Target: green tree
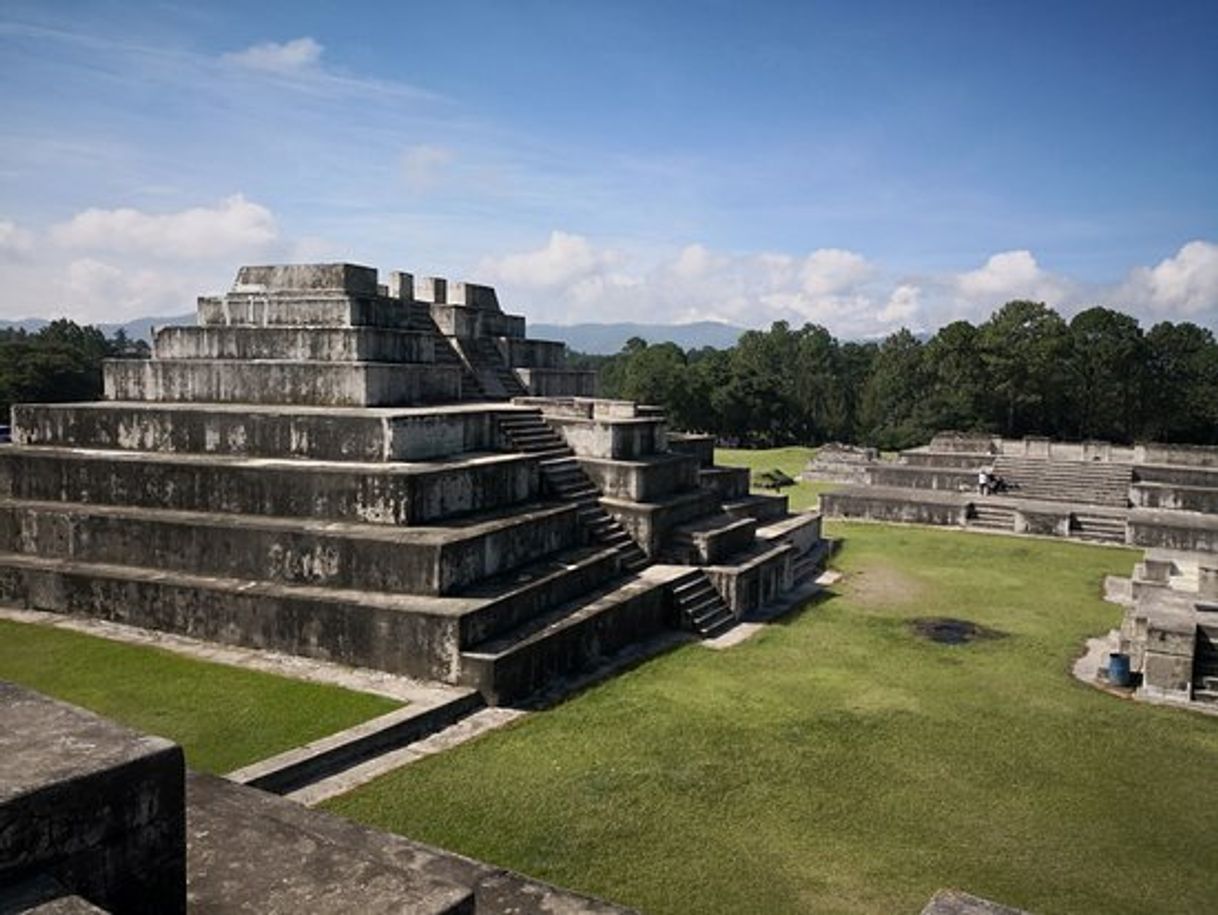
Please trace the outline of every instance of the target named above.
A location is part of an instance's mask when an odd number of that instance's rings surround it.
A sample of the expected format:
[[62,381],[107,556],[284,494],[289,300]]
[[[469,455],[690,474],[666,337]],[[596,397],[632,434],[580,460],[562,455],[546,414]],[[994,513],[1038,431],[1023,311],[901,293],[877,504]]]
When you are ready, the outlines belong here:
[[1058,314],[1043,303],[1019,300],[1005,303],[979,330],[980,348],[990,386],[989,417],[1005,435],[1015,436],[1033,433],[1055,435],[1061,432],[1066,383],[1063,364],[1069,345],[1066,323]]

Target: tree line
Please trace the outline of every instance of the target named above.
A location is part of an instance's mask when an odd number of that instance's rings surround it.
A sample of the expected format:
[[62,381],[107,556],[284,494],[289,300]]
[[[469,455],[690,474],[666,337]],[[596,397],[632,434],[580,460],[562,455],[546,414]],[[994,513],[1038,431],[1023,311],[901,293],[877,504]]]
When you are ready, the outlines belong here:
[[0,330],[0,425],[8,424],[10,407],[15,403],[88,401],[100,397],[102,390],[101,361],[109,357],[147,357],[149,350],[147,342],[130,340],[121,329],[111,339],[92,326],[80,326],[70,320],[56,320],[35,333],[13,328]]
[[758,447],[837,441],[897,449],[924,443],[938,430],[982,431],[1011,437],[1042,435],[1071,440],[1160,441],[1218,444],[1218,346],[1211,331],[1191,323],[1160,322],[1145,333],[1135,318],[1109,308],[1093,307],[1068,320],[1043,303],[1019,300],[1006,303],[978,326],[963,320],[952,322],[924,341],[904,328],[877,342],[839,341],[818,324],[793,329],[785,322],[743,334],[734,348],[684,350],[672,343],[651,344],[635,337],[615,356],[570,355],[572,366],[598,369],[602,395],[663,405],[675,426]]

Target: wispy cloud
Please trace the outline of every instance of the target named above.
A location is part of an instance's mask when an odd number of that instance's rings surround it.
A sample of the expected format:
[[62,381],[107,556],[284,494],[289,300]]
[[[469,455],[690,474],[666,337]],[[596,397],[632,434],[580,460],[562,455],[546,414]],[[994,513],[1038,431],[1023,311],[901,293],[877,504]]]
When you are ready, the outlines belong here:
[[222,61],[255,70],[277,73],[298,73],[316,68],[320,62],[323,47],[312,38],[306,36],[282,43],[270,42],[254,45],[241,51],[226,53],[220,56]]

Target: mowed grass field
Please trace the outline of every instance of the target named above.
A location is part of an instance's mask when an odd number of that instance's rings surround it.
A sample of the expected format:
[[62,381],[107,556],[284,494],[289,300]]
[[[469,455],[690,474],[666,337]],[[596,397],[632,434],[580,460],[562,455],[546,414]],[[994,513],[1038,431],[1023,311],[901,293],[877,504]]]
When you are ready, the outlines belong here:
[[[837,484],[804,481],[798,478],[817,449],[807,447],[794,446],[781,448],[757,450],[743,449],[715,449],[716,463],[723,466],[748,467],[754,476],[776,468],[797,481],[793,486],[780,489],[780,493],[788,496],[790,509],[796,512],[817,508],[820,493],[832,489]],[[756,492],[774,492],[761,489],[755,487]]]
[[[1213,912],[1218,904],[1218,719],[1116,699],[1071,679],[1068,668],[1086,639],[1118,624],[1121,611],[1099,599],[1103,575],[1130,571],[1134,552],[1060,542],[864,524],[835,524],[830,531],[845,542],[834,563],[847,575],[829,595],[726,652],[689,644],[501,731],[392,773],[328,805],[354,818],[655,913],[918,912],[937,888],[956,887],[1039,913]],[[1003,632],[1005,636],[955,647],[928,642],[910,633],[911,618],[957,616]]]
[[126,644],[57,628],[0,620],[0,677],[91,710],[139,730],[171,739],[183,745],[190,768],[223,773],[380,715],[401,705],[390,699],[192,659],[155,648]]

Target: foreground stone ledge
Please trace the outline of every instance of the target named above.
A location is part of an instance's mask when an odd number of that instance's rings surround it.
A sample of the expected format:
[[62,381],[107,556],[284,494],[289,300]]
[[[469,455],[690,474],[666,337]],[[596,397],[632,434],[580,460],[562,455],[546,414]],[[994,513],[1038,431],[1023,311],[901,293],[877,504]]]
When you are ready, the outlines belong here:
[[0,888],[44,875],[54,879],[68,891],[108,910],[137,913],[185,912],[185,866],[184,759],[180,748],[168,741],[139,734],[107,720],[8,683],[0,682]]

